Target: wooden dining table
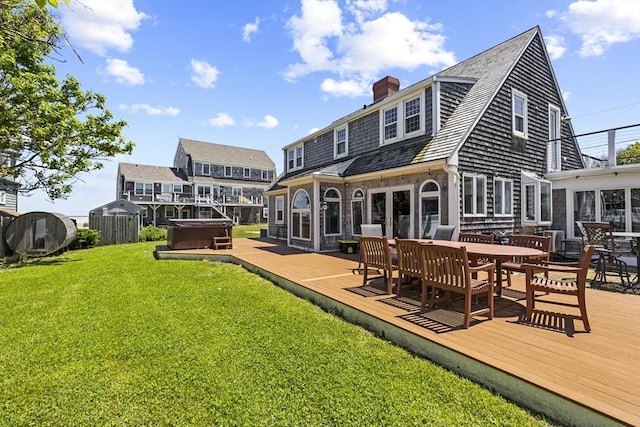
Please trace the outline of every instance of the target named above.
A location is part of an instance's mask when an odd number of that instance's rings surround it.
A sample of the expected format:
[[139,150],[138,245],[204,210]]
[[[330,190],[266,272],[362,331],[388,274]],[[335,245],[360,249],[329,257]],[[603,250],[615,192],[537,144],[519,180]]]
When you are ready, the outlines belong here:
[[[495,262],[496,268],[496,275],[497,293],[500,297],[502,293],[502,263],[520,257],[531,257],[533,258],[542,256],[543,252],[537,249],[515,246],[496,244],[492,244],[468,242],[427,239],[413,239],[425,244],[437,244],[439,245],[458,248],[464,246],[470,258],[485,258]],[[395,246],[395,240],[389,240],[390,246]]]

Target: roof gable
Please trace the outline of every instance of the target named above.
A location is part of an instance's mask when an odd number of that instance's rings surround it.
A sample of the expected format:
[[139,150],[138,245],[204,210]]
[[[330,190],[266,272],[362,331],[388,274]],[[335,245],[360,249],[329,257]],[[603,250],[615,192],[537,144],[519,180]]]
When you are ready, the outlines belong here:
[[251,167],[265,169],[275,169],[275,165],[265,151],[261,150],[219,144],[193,140],[183,138],[179,138],[179,143],[183,148],[185,153],[190,156],[193,162],[199,162],[226,165]]

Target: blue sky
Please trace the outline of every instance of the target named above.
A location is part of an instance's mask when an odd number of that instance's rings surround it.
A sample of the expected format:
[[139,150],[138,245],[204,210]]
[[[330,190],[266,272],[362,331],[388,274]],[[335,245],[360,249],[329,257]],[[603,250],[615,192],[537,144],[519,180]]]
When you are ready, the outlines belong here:
[[[72,0],[54,10],[82,62],[67,48],[53,61],[60,75],[73,74],[81,81],[83,88],[104,94],[113,116],[129,122],[123,136],[137,144],[132,154],[108,160],[103,170],[81,175],[70,198],[52,203],[39,191],[18,199],[19,212],[43,210],[84,217],[90,210],[115,199],[117,162],[171,166],[179,137],[265,150],[275,163],[279,174],[283,169],[282,147],[372,102],[372,83],[389,74],[400,79],[401,89],[483,51],[539,24],[576,133],[579,134],[640,123],[640,0],[555,1],[389,0],[310,1],[290,0]],[[606,147],[592,138],[582,151],[595,156],[606,153]],[[630,138],[640,139],[638,130]]]

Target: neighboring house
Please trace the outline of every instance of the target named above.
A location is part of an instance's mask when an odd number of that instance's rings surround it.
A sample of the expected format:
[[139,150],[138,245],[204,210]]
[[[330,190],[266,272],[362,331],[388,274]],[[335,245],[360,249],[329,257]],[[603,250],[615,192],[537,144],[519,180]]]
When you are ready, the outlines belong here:
[[17,211],[17,196],[20,185],[11,177],[4,177],[1,171],[2,168],[14,166],[16,160],[15,156],[7,153],[1,154],[0,152],[0,210],[4,210]]
[[124,198],[142,207],[144,224],[166,225],[170,219],[181,218],[231,218],[237,224],[246,224],[266,221],[267,200],[263,193],[275,182],[276,174],[274,163],[263,150],[251,149],[204,142],[180,138],[174,158],[173,167],[168,167],[120,163],[118,169],[116,198]]
[[339,239],[359,235],[362,223],[381,223],[387,237],[420,238],[432,236],[438,224],[456,225],[456,231],[499,232],[541,231],[552,227],[552,183],[543,177],[549,172],[584,168],[583,160],[570,123],[563,119],[568,115],[538,26],[471,58],[401,90],[398,79],[386,77],[373,85],[373,103],[333,122],[329,126],[284,147],[284,173],[269,191],[268,236],[286,236],[289,245],[312,251],[336,250]]

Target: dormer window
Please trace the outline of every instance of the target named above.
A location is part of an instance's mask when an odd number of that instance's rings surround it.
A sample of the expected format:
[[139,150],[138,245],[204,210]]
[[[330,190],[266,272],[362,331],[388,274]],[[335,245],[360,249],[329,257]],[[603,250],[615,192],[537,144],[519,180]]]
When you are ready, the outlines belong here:
[[251,169],[249,168],[244,168],[243,173],[244,178],[251,178]]
[[513,135],[525,139],[528,137],[527,126],[528,128],[527,109],[527,96],[523,93],[513,88],[512,93],[512,117]]
[[424,108],[424,95],[421,93],[420,95],[407,98],[394,105],[392,105],[387,108],[381,110],[381,121],[382,125],[381,132],[381,137],[382,145],[392,143],[404,139],[419,135],[425,129]]
[[288,171],[292,171],[297,170],[303,168],[303,143],[296,146],[288,149],[287,151],[288,167]]
[[202,166],[202,174],[208,176],[210,175],[211,171],[211,165],[206,163],[203,163]]
[[231,177],[232,175],[232,167],[230,166],[225,166],[224,169],[224,176],[227,177]]
[[347,130],[346,126],[335,130],[334,137],[334,158],[338,158],[346,156],[348,153]]

